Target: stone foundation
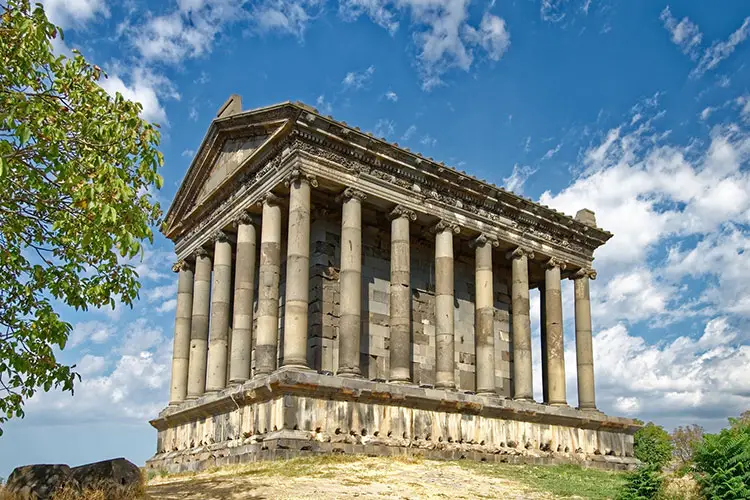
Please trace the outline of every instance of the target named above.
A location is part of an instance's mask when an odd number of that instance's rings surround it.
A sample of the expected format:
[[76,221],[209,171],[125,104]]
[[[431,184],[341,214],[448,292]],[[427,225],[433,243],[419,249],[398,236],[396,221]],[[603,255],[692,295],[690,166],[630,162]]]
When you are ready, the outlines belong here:
[[637,462],[633,457],[633,433],[639,428],[632,420],[607,416],[597,411],[580,411],[566,406],[559,407],[408,385],[398,385],[324,375],[310,371],[282,370],[167,409],[150,423],[158,430],[157,453],[147,463],[148,468],[171,471],[200,470],[212,466],[317,453],[337,453],[379,455],[413,454],[436,459],[468,459],[517,463],[573,463],[611,469],[631,469]]

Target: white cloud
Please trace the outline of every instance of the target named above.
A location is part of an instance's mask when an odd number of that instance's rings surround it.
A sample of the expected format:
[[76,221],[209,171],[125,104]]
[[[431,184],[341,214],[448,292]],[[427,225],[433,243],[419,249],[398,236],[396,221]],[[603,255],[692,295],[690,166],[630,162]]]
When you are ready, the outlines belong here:
[[193,150],[183,150],[183,151],[181,154],[182,157],[192,157],[195,155],[195,151]]
[[523,187],[527,179],[538,170],[528,166],[524,166],[517,164],[515,164],[510,176],[503,179],[504,188],[517,194],[523,194]]
[[97,375],[106,367],[106,360],[104,357],[87,354],[86,353],[76,365],[75,371],[79,373],[84,378],[91,375]]
[[418,128],[414,125],[410,125],[404,133],[401,138],[402,141],[407,141],[416,133],[417,129]]
[[75,324],[68,340],[67,347],[71,348],[80,345],[85,342],[92,342],[98,344],[105,342],[113,335],[114,329],[112,325],[99,321],[80,322]]
[[702,38],[702,34],[697,25],[692,22],[686,17],[679,21],[672,15],[668,5],[661,13],[660,18],[663,22],[666,29],[670,32],[672,42],[678,46],[684,54],[689,55],[693,60],[697,59]]
[[345,20],[350,21],[354,21],[362,15],[366,15],[374,22],[387,30],[389,33],[393,34],[399,29],[399,23],[396,19],[396,14],[389,3],[381,0],[344,0],[339,2],[339,14]]
[[[548,22],[557,23],[561,21],[565,18],[566,14],[564,11],[568,0],[541,0],[540,7],[540,13],[541,19]],[[588,9],[588,5],[586,5],[586,12]]]
[[744,95],[746,96],[741,96],[736,99],[736,103],[740,108],[740,112],[741,116],[746,122],[750,121],[750,95]]
[[189,116],[188,114],[189,119],[193,121],[197,121],[199,117],[198,109],[194,106],[190,106],[189,111]]
[[361,89],[370,82],[375,71],[375,67],[372,65],[360,73],[354,72],[348,72],[342,81],[343,86],[348,89]]
[[393,121],[385,119],[379,119],[375,126],[374,133],[375,136],[388,138],[394,134],[395,130],[395,125]]
[[292,35],[298,38],[303,39],[308,23],[318,15],[315,11],[322,7],[323,2],[318,0],[267,0],[260,3],[252,9],[251,19],[261,33],[267,33],[271,32]]
[[691,72],[690,76],[694,78],[702,76],[705,73],[715,68],[722,61],[730,56],[734,51],[737,45],[743,42],[750,34],[750,17],[746,17],[740,27],[734,32],[730,36],[726,41],[715,41],[709,48],[705,49],[704,53],[695,69]]
[[110,13],[105,0],[42,0],[46,14],[49,20],[53,23],[64,28],[71,26],[81,26],[88,22],[93,20],[98,16],[109,17]]
[[156,308],[156,312],[161,314],[162,313],[170,312],[176,310],[177,300],[175,299],[168,299],[163,302]]
[[389,91],[385,93],[385,95],[386,99],[393,102],[397,102],[398,100],[398,96],[394,91],[390,90]]
[[135,68],[131,73],[128,80],[130,84],[126,84],[120,76],[114,74],[100,80],[99,84],[106,92],[113,96],[118,92],[123,95],[126,99],[138,102],[142,105],[141,117],[146,120],[155,122],[165,125],[169,124],[162,102],[166,99],[179,100],[180,96],[173,85],[166,77],[158,75],[143,68]]
[[326,100],[324,95],[320,95],[316,100],[316,106],[322,114],[332,114],[332,107],[331,103]]
[[562,146],[562,143],[558,143],[555,147],[550,149],[543,155],[542,160],[542,161],[551,159],[554,156],[558,153]]
[[510,45],[510,34],[507,30],[505,21],[500,17],[487,13],[485,13],[482,19],[478,31],[468,25],[466,28],[467,33],[467,38],[485,49],[490,59],[498,61],[507,50]]
[[716,108],[710,106],[703,109],[700,114],[700,119],[704,121],[707,120]]
[[420,140],[420,142],[422,145],[435,147],[434,146],[438,143],[437,139],[433,137],[429,134],[425,134]]

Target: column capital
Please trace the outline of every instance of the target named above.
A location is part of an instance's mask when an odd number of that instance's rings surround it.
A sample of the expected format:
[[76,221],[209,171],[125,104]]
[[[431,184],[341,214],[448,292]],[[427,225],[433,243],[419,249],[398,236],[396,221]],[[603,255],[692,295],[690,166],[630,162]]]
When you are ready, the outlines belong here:
[[566,269],[567,266],[566,263],[561,260],[554,257],[552,257],[544,264],[546,269],[559,268],[561,271]]
[[444,219],[439,220],[433,227],[431,232],[438,233],[446,231],[450,231],[455,234],[460,234],[460,227],[459,225]]
[[343,192],[336,197],[336,201],[339,202],[343,200],[347,200],[353,198],[359,200],[360,202],[367,198],[367,194],[362,191],[352,187],[347,187]]
[[580,279],[585,277],[590,279],[595,280],[597,276],[597,271],[592,268],[581,268],[568,278],[574,280]]
[[401,205],[397,205],[389,214],[389,218],[392,219],[400,218],[402,217],[407,218],[412,221],[415,221],[417,217],[415,212]]
[[172,265],[172,271],[176,273],[177,273],[183,270],[190,271],[194,270],[193,269],[193,264],[187,260],[183,259],[176,262]]
[[511,260],[515,259],[519,259],[523,257],[527,257],[530,260],[534,259],[534,252],[531,250],[520,246],[511,251],[507,252],[506,257],[507,259]]
[[287,175],[284,182],[285,186],[288,187],[298,181],[305,181],[309,183],[312,187],[318,187],[318,182],[316,176],[312,174],[306,172],[298,168],[293,168]]
[[256,218],[248,212],[244,211],[240,214],[233,220],[232,225],[236,228],[242,225],[250,225],[256,222]]
[[196,259],[209,256],[209,254],[208,250],[202,247],[197,248],[192,254],[192,259]]
[[219,230],[212,234],[211,239],[214,243],[224,242],[228,242],[229,241],[229,237],[227,233],[223,230]]
[[257,205],[261,206],[266,205],[278,206],[282,203],[282,199],[270,191],[261,196],[259,200],[257,201]]
[[475,248],[489,243],[494,247],[498,247],[499,243],[498,238],[494,235],[489,234],[485,233],[482,233],[474,239],[470,241],[470,247]]

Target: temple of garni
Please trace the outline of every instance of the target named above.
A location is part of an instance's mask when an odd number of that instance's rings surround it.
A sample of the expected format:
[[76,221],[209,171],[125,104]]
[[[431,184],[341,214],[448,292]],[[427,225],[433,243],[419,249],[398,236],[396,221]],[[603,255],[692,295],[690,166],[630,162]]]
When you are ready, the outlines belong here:
[[[165,218],[162,232],[176,244],[178,287],[169,405],[150,424],[158,430],[156,454],[146,463],[149,468],[178,471],[271,458],[318,453],[385,455],[419,454],[425,457],[535,463],[570,462],[615,469],[633,467],[634,420],[605,415],[596,408],[589,287],[596,274],[592,266],[593,252],[613,235],[597,226],[594,213],[582,207],[573,218],[340,122],[300,103],[285,103],[243,112],[240,97],[233,94],[214,118]],[[563,279],[574,280],[577,397],[566,385],[561,287]],[[534,400],[529,295],[534,287],[540,290],[542,401]]]

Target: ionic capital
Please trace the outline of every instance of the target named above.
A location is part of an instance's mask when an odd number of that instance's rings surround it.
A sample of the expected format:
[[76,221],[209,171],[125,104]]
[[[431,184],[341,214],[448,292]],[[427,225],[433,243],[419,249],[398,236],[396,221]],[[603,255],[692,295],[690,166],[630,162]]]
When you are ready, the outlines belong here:
[[562,271],[566,269],[566,263],[554,257],[551,257],[545,264],[546,269],[549,269],[558,268]]
[[360,201],[360,202],[364,200],[368,196],[364,192],[352,187],[347,187],[341,194],[336,197],[336,200],[339,202],[343,200],[345,201],[351,199],[356,199]]
[[227,242],[229,241],[229,237],[227,233],[226,232],[222,230],[218,230],[211,236],[211,240],[215,243],[220,243]]
[[571,275],[569,279],[574,280],[584,278],[588,278],[592,280],[595,280],[597,276],[597,271],[592,268],[582,268]]
[[268,205],[273,206],[277,206],[282,203],[282,199],[269,191],[261,196],[257,203],[259,206]]
[[233,221],[233,226],[236,228],[242,225],[250,225],[254,223],[256,219],[248,212],[244,211],[236,217]]
[[510,260],[519,259],[523,257],[527,257],[528,261],[534,259],[534,252],[528,248],[518,247],[513,250],[506,253],[506,258]]
[[176,262],[172,265],[172,271],[176,273],[181,271],[183,270],[188,271],[192,271],[193,269],[193,264],[188,261],[184,259]]
[[460,234],[460,227],[459,225],[443,219],[442,219],[432,228],[432,232],[437,233],[446,231],[450,231],[455,234]]
[[495,247],[499,247],[499,242],[497,237],[493,235],[485,233],[482,233],[470,242],[470,247],[473,248],[480,247],[489,244]]
[[389,214],[389,218],[392,219],[400,218],[402,217],[407,218],[412,221],[415,221],[417,217],[415,212],[401,205],[397,205]]
[[291,170],[287,176],[284,183],[287,188],[296,182],[305,182],[309,183],[313,187],[318,187],[318,182],[316,176],[297,168]]

